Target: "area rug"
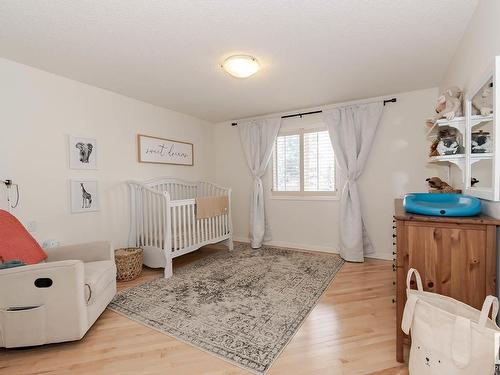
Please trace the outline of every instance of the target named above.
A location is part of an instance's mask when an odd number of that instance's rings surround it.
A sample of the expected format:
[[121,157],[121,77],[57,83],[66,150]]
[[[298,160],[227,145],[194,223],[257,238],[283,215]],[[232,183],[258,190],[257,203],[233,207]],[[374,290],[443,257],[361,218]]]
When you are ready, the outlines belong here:
[[259,374],[265,373],[290,340],[343,264],[343,260],[336,254],[312,253],[280,248],[266,247],[255,250],[244,244],[239,244],[232,252],[224,251],[200,259],[182,267],[175,268],[173,277],[169,279],[156,279],[122,292],[115,297],[109,308],[147,326],[175,337],[246,369]]

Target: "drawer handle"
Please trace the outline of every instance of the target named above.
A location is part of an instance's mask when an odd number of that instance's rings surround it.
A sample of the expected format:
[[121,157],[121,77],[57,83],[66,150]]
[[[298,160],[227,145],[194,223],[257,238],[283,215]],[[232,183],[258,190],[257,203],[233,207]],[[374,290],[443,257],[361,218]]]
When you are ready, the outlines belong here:
[[48,278],[38,278],[34,281],[34,285],[38,288],[47,288],[51,287],[53,283],[52,279]]
[[434,284],[432,281],[429,281],[427,284],[427,285],[429,288],[433,288]]

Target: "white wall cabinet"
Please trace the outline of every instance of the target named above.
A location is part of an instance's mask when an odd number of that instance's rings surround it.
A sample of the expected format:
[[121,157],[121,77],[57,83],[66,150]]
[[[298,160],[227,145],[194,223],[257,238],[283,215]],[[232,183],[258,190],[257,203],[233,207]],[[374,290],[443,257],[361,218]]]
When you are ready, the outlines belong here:
[[473,88],[470,92],[465,92],[465,138],[464,142],[465,150],[464,193],[484,199],[495,201],[500,201],[500,132],[497,126],[500,120],[499,114],[500,106],[499,84],[498,80],[500,75],[500,56],[497,56],[491,68]]

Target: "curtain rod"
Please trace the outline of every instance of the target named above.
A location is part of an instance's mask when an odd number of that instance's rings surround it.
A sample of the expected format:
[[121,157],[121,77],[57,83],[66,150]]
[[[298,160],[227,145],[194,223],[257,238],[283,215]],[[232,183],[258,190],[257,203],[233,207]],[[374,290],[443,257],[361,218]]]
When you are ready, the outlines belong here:
[[[315,111],[305,112],[293,114],[281,116],[282,119],[297,117],[301,117],[307,115],[322,113],[324,111],[320,110]],[[389,99],[383,100],[383,104],[384,106],[388,103],[393,103],[397,102],[397,98],[393,98]],[[231,125],[233,126],[237,126],[237,122],[232,122]]]

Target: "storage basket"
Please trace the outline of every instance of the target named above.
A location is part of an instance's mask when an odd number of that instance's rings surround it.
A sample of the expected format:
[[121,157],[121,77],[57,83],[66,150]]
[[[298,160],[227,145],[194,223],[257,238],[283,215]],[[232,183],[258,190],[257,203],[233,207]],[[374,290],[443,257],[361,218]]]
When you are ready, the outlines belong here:
[[[418,272],[413,268],[408,271],[407,280],[407,293],[408,297],[403,314],[402,329],[407,335],[411,331],[411,345],[409,363],[409,375],[493,375],[495,371],[494,361],[496,352],[495,345],[495,335],[499,334],[500,330],[495,321],[499,307],[498,299],[493,296],[487,296],[481,311],[475,309],[450,297],[423,291],[422,281]],[[410,289],[410,280],[414,273],[416,278],[417,290]],[[491,309],[491,319],[488,317]]]
[[115,251],[115,261],[117,269],[117,280],[124,281],[129,281],[134,279],[138,277],[142,271],[143,259],[143,250],[140,248],[121,248],[116,250]]

